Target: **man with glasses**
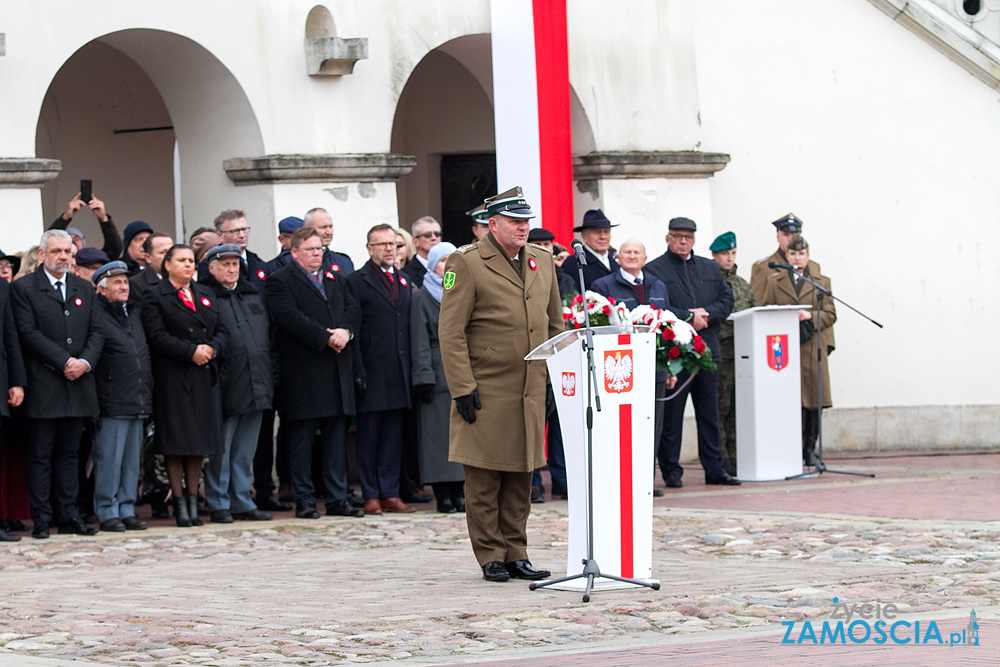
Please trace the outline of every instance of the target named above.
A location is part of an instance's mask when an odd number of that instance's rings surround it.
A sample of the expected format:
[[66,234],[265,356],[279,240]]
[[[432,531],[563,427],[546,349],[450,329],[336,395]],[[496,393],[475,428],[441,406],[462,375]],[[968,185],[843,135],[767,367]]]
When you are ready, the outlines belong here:
[[334,251],[330,248],[334,235],[334,229],[331,216],[325,209],[318,207],[308,210],[303,219],[305,227],[312,227],[319,233],[324,250],[323,255],[323,268],[339,275],[346,276],[354,272],[355,268],[351,259],[348,255]]
[[[661,256],[645,265],[644,270],[666,284],[670,304],[669,309],[682,319],[688,320],[711,350],[713,361],[721,362],[720,327],[733,309],[732,292],[714,261],[694,255],[696,223],[688,218],[678,217],[670,220],[666,240],[669,249]],[[740,481],[727,473],[724,467],[720,439],[718,401],[718,372],[701,370],[665,407],[662,432],[659,439],[657,453],[662,473],[667,487],[678,488],[682,486],[683,468],[679,465],[683,420],[688,394],[692,397],[696,415],[699,458],[705,472],[705,483],[712,485],[739,485]],[[677,375],[677,386],[684,386],[690,376],[686,371]]]
[[405,274],[410,277],[416,289],[421,289],[424,275],[427,271],[427,257],[430,250],[442,240],[441,224],[432,216],[424,216],[415,221],[411,226],[411,231],[417,254],[402,269]]
[[[240,275],[248,280],[261,292],[264,288],[264,283],[268,276],[268,263],[247,248],[250,229],[244,211],[232,209],[221,212],[213,222],[216,231],[220,236],[223,244],[234,244],[240,247],[242,254],[240,266]],[[210,275],[208,260],[204,258],[198,266],[198,280],[204,280]]]

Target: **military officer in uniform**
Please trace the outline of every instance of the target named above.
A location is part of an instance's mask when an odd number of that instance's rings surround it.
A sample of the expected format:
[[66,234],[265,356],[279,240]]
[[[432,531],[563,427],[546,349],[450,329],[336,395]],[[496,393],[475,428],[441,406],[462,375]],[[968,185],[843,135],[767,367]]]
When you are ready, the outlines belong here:
[[[718,392],[719,402],[719,415],[724,467],[731,476],[737,476],[736,455],[736,416],[735,395],[734,342],[733,323],[727,319],[721,323],[720,332],[721,361],[718,366],[719,380]],[[736,256],[736,235],[732,232],[725,232],[717,237],[710,246],[714,261],[719,267],[723,277],[732,290],[734,302],[732,313],[756,306],[754,295],[749,283],[737,275]]]
[[447,384],[454,401],[450,417],[449,460],[463,464],[465,473],[467,523],[474,552],[487,581],[548,578],[550,573],[533,567],[527,556],[526,522],[530,509],[531,471],[544,465],[544,425],[547,413],[554,405],[544,362],[524,360],[526,353],[564,329],[553,255],[541,248],[527,244],[530,218],[535,217],[518,187],[486,200],[490,232],[480,241],[462,247],[450,255],[445,270],[439,327],[439,337]]

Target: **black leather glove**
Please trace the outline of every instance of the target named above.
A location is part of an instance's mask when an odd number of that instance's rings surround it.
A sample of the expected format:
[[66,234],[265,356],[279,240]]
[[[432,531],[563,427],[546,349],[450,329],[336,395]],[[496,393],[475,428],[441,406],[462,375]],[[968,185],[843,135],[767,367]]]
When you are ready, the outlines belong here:
[[476,411],[482,408],[477,389],[470,394],[465,396],[455,398],[456,409],[465,421],[470,424],[476,422]]
[[547,421],[550,418],[556,409],[556,406],[553,388],[551,384],[546,384],[545,405],[545,417]]
[[436,385],[430,384],[420,384],[414,385],[412,391],[414,399],[423,403],[430,403],[433,401],[434,387]]
[[367,390],[367,385],[366,378],[362,377],[356,377],[354,381],[355,394],[358,399],[362,399],[365,397]]

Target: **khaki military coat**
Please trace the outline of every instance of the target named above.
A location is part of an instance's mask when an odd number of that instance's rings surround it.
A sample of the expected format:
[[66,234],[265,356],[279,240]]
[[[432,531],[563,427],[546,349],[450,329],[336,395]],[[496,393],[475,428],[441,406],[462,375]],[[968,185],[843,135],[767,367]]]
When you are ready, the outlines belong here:
[[529,472],[544,465],[544,434],[547,369],[544,361],[524,361],[524,357],[534,348],[564,330],[557,278],[551,253],[530,243],[519,251],[522,278],[488,235],[479,242],[458,248],[447,260],[438,330],[443,364],[449,392],[455,399],[478,391],[482,407],[474,424],[466,423],[452,404],[450,415],[449,457],[451,461],[485,469],[512,472]]
[[[775,270],[768,267],[769,262],[787,263],[787,257],[779,248],[770,256],[757,261],[752,265],[750,285],[754,295],[756,305],[766,305],[763,301],[767,279]],[[807,268],[810,275],[822,276],[821,266],[810,258]],[[836,347],[835,337],[832,328],[828,340],[831,349]]]
[[[762,305],[812,305],[812,319],[808,321],[812,326],[814,334],[811,340],[800,344],[801,380],[802,407],[807,409],[818,410],[817,383],[817,370],[818,366],[815,335],[817,319],[816,310],[817,306],[816,291],[812,285],[805,283],[797,295],[788,270],[772,270],[765,283],[764,300]],[[828,348],[832,339],[833,327],[837,317],[833,298],[825,297],[823,301],[820,323],[822,324],[822,339],[821,350],[823,381],[823,407],[832,407],[832,402],[828,364]],[[831,291],[831,280],[823,275],[809,273],[809,278]]]

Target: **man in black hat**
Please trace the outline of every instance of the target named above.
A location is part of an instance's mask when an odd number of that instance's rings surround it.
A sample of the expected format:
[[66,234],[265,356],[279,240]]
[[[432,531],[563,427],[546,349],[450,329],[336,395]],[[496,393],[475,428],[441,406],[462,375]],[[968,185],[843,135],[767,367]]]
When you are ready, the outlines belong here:
[[90,281],[95,271],[111,261],[104,252],[96,248],[90,247],[84,247],[77,252],[75,256],[75,261],[74,274],[85,280]]
[[[679,217],[670,220],[667,238],[668,249],[662,256],[645,265],[644,270],[666,283],[671,309],[679,318],[688,320],[711,350],[713,362],[721,362],[720,325],[729,315],[733,306],[732,292],[714,261],[694,255],[696,223],[688,218]],[[699,458],[705,472],[705,484],[740,485],[739,481],[724,470],[720,438],[718,404],[718,372],[702,370],[697,373],[689,385],[665,405],[663,425],[657,452],[662,473],[668,488],[682,487],[683,468],[679,464],[684,412],[689,392],[692,397],[696,415]],[[677,385],[682,387],[689,377],[685,371],[677,376]]]
[[584,247],[587,263],[583,268],[584,286],[579,285],[578,263],[575,255],[571,253],[562,266],[563,271],[573,279],[581,293],[595,281],[605,276],[616,273],[619,267],[616,256],[610,251],[611,228],[617,226],[611,223],[600,209],[586,211],[582,225],[575,227],[572,231],[580,233]]

